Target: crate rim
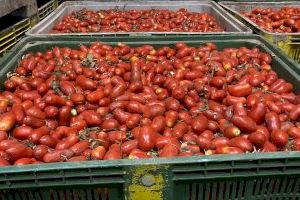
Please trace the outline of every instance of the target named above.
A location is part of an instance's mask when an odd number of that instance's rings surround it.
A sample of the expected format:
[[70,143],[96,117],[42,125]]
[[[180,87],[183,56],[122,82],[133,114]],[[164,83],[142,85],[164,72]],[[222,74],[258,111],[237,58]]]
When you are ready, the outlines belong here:
[[[229,6],[233,5],[252,4],[260,4],[261,7],[264,4],[272,4],[273,2],[261,1],[251,1],[247,0],[235,1],[227,1],[223,0],[218,2],[222,7],[237,15],[259,30],[265,34],[276,36],[300,36],[300,32],[296,33],[278,33],[270,32],[262,28],[248,18],[243,15],[238,11],[229,7]],[[278,1],[274,2],[274,3],[279,4],[283,4],[281,5],[288,4],[298,4],[300,8],[300,2],[292,0],[293,1],[286,0],[288,1]]]
[[[89,1],[80,0],[82,1],[66,1],[59,5],[55,11],[46,17],[33,27],[33,28],[26,32],[26,36],[50,36],[54,35],[59,36],[78,36],[85,35],[83,36],[105,35],[128,36],[144,35],[148,36],[163,35],[211,35],[234,34],[239,34],[243,33],[246,34],[251,34],[253,30],[238,20],[224,9],[224,8],[217,3],[211,0],[195,1],[197,0],[185,1],[181,0],[171,1],[165,1],[161,0],[157,1],[150,0],[144,1],[140,0],[128,1],[130,0],[121,1],[117,3],[114,1],[106,1],[100,2],[87,0]],[[119,3],[126,5],[124,6],[130,5],[134,5],[138,4],[140,6],[144,6],[145,4],[150,6],[154,3],[163,3],[167,6],[169,4],[176,5],[176,3],[180,3],[183,5],[188,4],[193,5],[197,5],[206,4],[211,6],[219,15],[229,19],[228,23],[230,23],[236,30],[236,32],[225,32],[227,31],[221,32],[123,32],[108,32],[86,33],[61,33],[57,34],[41,33],[37,30],[38,31],[34,31],[45,22],[50,20],[58,14],[63,11],[64,7],[71,6],[78,6],[85,5],[89,6],[94,5],[105,4],[106,5],[115,6]]]
[[106,160],[93,161],[71,162],[62,162],[42,164],[35,164],[20,166],[11,166],[1,167],[0,170],[1,173],[14,173],[35,172],[39,172],[53,170],[67,170],[87,168],[112,168],[130,166],[153,165],[177,165],[189,163],[190,164],[197,164],[214,162],[221,162],[250,161],[262,160],[291,159],[300,158],[300,151],[291,151],[289,152],[266,152],[252,153],[229,155],[220,154],[218,155],[196,156],[183,157],[165,158],[134,159]]

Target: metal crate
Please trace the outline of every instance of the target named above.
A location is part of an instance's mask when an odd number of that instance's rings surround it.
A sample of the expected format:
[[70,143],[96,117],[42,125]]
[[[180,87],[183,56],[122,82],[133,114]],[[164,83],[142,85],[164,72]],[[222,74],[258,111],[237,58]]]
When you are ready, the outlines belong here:
[[20,39],[24,37],[26,32],[32,27],[40,20],[44,18],[57,8],[59,3],[57,0],[52,0],[40,8],[39,8],[37,13],[31,17],[30,18],[26,18],[19,22],[5,29],[0,32],[0,57],[2,57],[6,52],[9,49],[17,43]]
[[[143,199],[156,200],[164,199],[177,200],[194,200],[198,199],[211,200],[250,200],[267,199],[271,200],[282,199],[300,199],[300,152],[275,152],[271,153],[254,153],[235,155],[220,155],[167,158],[158,158],[134,160],[98,161],[91,161],[72,163],[57,163],[37,165],[13,166],[0,168],[0,200],[42,200],[46,199],[55,200],[108,200],[122,199],[139,200]],[[28,37],[19,42],[1,61],[0,81],[4,82],[7,73],[15,68],[23,55],[29,52],[45,51],[55,46],[78,48],[80,44],[88,45],[97,40],[112,45],[122,42],[132,46],[139,46],[145,44],[150,44],[157,47],[165,45],[171,46],[180,41],[193,46],[198,46],[207,42],[214,42],[219,49],[244,46],[250,48],[256,47],[271,54],[273,60],[272,67],[280,77],[287,79],[294,84],[296,92],[300,93],[300,70],[295,62],[285,56],[276,47],[257,35],[237,35],[233,36],[223,35],[216,37],[211,35],[199,36],[192,35],[188,36],[126,37],[104,37],[100,36],[88,37],[81,36],[59,37]]]
[[38,9],[38,14],[39,20],[41,20],[45,18],[47,16],[57,8],[59,4],[58,0],[53,0],[49,2],[44,5]]
[[138,35],[166,35],[170,34],[174,35],[183,34],[237,34],[242,32],[245,33],[251,33],[252,31],[228,13],[216,3],[212,1],[134,1],[102,2],[80,1],[73,2],[65,2],[54,12],[30,30],[25,34],[32,36],[50,36],[49,32],[55,24],[62,20],[65,15],[69,14],[73,11],[82,9],[86,8],[94,10],[107,9],[139,9],[165,9],[176,10],[180,8],[186,8],[190,11],[199,12],[207,12],[214,16],[219,24],[225,29],[225,32],[212,32],[208,33],[196,32],[144,32],[140,33],[136,32],[120,33],[103,32],[95,33],[66,33],[54,34],[59,36],[66,35]]
[[241,12],[245,12],[250,11],[257,7],[263,8],[267,8],[271,7],[273,9],[278,9],[284,6],[300,7],[300,1],[280,1],[275,3],[270,1],[260,2],[253,2],[243,0],[245,1],[233,2],[235,1],[221,1],[220,4],[222,6],[234,15],[240,20],[246,24],[255,32],[263,36],[268,40],[274,43],[292,58],[300,62],[298,54],[299,50],[293,43],[300,40],[300,33],[275,33],[269,32],[260,27],[245,16],[243,16]]
[[25,34],[25,32],[29,30],[31,26],[31,19],[27,18],[10,27],[0,32],[0,57],[4,55],[6,51],[17,43]]

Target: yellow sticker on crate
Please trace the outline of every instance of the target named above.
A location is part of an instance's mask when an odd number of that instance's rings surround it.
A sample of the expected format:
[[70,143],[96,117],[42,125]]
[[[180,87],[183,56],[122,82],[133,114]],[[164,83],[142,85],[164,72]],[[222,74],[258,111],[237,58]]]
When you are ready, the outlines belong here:
[[143,199],[152,200],[161,200],[163,199],[163,195],[164,187],[166,187],[166,181],[164,177],[168,177],[164,174],[168,166],[162,166],[164,167],[152,165],[146,166],[148,165],[144,166],[139,166],[135,167],[132,171],[132,178],[131,183],[128,187],[128,199],[131,200],[139,200]]

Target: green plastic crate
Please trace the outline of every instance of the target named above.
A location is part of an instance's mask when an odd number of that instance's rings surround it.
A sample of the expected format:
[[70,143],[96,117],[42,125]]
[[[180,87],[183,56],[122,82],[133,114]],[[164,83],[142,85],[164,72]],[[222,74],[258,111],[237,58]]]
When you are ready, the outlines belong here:
[[[109,199],[156,200],[162,199],[189,200],[250,200],[267,199],[271,200],[288,199],[300,199],[300,152],[277,152],[275,153],[255,153],[236,155],[220,155],[171,158],[160,158],[133,160],[101,161],[92,161],[73,163],[58,163],[38,165],[15,166],[0,168],[0,200],[105,200]],[[215,42],[219,49],[230,47],[257,47],[270,53],[273,59],[272,68],[282,77],[287,79],[293,83],[296,91],[300,92],[300,70],[295,62],[286,57],[277,47],[265,41],[262,37],[254,35],[224,36],[204,36],[152,37],[83,37],[77,36],[69,37],[25,38],[14,47],[0,63],[3,68],[0,72],[0,80],[6,80],[6,73],[14,69],[21,57],[29,51],[43,51],[54,46],[60,46],[79,47],[79,44],[88,44],[97,40],[110,44],[121,42],[134,46],[145,44],[151,44],[156,46],[171,45],[179,41],[183,41],[190,45],[198,46],[208,41]]]

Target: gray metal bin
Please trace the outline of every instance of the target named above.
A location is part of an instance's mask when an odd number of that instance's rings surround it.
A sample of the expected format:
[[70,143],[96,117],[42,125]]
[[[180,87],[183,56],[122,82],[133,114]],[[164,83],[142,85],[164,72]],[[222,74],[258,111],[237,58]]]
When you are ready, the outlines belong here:
[[65,2],[54,12],[47,17],[26,33],[27,35],[34,36],[44,36],[55,35],[53,34],[49,34],[49,32],[57,22],[58,23],[65,15],[69,14],[73,11],[79,10],[85,8],[94,10],[117,9],[123,9],[127,10],[132,9],[165,9],[176,10],[181,8],[185,8],[193,12],[207,12],[216,18],[217,21],[226,32],[126,32],[128,33],[120,32],[108,32],[86,33],[68,33],[54,34],[57,35],[124,35],[167,35],[171,34],[175,35],[180,34],[227,34],[250,33],[253,31],[244,25],[229,14],[222,8],[216,3],[212,1],[149,1],[105,2],[79,1],[74,2]]

